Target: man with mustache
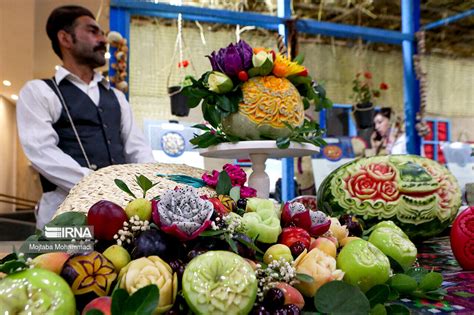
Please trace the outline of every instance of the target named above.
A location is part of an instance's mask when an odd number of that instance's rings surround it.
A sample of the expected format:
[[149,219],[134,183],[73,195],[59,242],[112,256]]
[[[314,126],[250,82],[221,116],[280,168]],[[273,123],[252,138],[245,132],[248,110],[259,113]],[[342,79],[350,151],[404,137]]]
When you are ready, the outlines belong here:
[[70,190],[82,177],[99,168],[115,164],[154,162],[150,146],[145,141],[143,135],[136,126],[133,120],[131,109],[123,93],[111,87],[109,83],[95,68],[105,65],[106,39],[102,30],[89,10],[78,6],[61,6],[52,12],[47,20],[46,30],[54,51],[61,59],[63,64],[51,79],[29,81],[22,89],[17,104],[17,122],[20,141],[27,156],[36,170],[40,173],[43,195],[40,201],[37,216],[37,227],[42,228],[51,218]]

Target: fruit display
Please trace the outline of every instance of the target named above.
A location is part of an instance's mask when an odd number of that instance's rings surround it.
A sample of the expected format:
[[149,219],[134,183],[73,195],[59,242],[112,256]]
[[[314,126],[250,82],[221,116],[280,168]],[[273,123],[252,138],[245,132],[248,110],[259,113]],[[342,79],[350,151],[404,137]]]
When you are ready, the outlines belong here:
[[438,235],[452,223],[461,205],[461,190],[455,178],[445,167],[430,159],[412,155],[391,155],[358,159],[341,166],[328,175],[321,185],[318,191],[318,209],[332,216],[339,216],[343,214],[350,214],[356,216],[367,228],[383,220],[391,220],[405,232],[410,238],[423,239]]
[[[106,200],[93,203],[86,215],[76,212],[61,213],[50,224],[65,224],[72,220],[92,225],[97,234],[94,252],[55,252],[36,255],[28,254],[31,259],[27,259],[20,253],[13,253],[0,261],[0,271],[8,275],[0,280],[0,311],[13,313],[32,308],[32,314],[64,314],[100,312],[113,315],[125,313],[156,314],[298,314],[305,312],[330,312],[338,300],[326,297],[351,295],[360,312],[370,312],[369,299],[382,286],[400,297],[421,296],[433,299],[442,299],[444,292],[440,287],[440,274],[414,267],[417,249],[403,230],[391,221],[383,221],[362,233],[363,227],[353,215],[330,217],[320,210],[308,209],[305,205],[294,200],[280,205],[269,199],[243,196],[240,190],[247,179],[238,165],[228,165],[221,171],[201,174],[215,189],[214,194],[202,194],[194,187],[186,185],[167,189],[160,195],[150,198],[147,194],[151,187],[160,184],[161,176],[150,179],[138,174],[143,196],[139,198],[134,197],[125,208]],[[116,177],[115,182],[124,194],[136,196],[125,181]],[[390,309],[390,301],[384,301],[381,295],[377,308]],[[187,182],[198,182],[186,177]]]

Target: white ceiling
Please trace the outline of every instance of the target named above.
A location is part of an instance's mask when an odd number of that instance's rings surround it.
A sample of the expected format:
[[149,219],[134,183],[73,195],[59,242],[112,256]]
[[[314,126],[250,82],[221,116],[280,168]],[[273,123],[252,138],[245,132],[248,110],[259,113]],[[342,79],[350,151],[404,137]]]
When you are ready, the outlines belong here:
[[[51,77],[55,71],[54,66],[62,63],[53,51],[45,30],[46,20],[53,9],[62,5],[72,4],[86,7],[97,16],[102,5],[99,21],[104,30],[109,30],[109,0],[0,0],[0,95],[5,96],[9,101],[15,102],[11,97],[12,93],[18,95],[21,88],[28,80]],[[8,80],[13,84],[8,87],[2,84],[3,80]]]

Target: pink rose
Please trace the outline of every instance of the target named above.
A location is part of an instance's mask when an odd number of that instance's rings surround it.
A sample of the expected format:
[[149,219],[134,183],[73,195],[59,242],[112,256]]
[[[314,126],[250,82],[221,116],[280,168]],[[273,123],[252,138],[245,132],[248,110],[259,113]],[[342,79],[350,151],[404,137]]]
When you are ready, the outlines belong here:
[[209,186],[215,188],[217,185],[218,181],[219,173],[217,170],[213,170],[212,173],[212,175],[210,175],[206,173],[202,175],[202,180]]
[[393,201],[399,198],[399,193],[396,182],[392,181],[386,181],[381,183],[380,188],[380,194],[381,198],[387,201]]
[[346,180],[347,189],[353,197],[356,197],[363,200],[368,199],[373,199],[376,195],[378,190],[377,187],[379,183],[369,176],[368,172],[364,170],[359,171],[361,172],[355,174]]
[[241,167],[237,165],[227,164],[225,164],[223,168],[228,174],[231,179],[232,185],[233,186],[243,186],[245,183],[247,179],[245,171],[241,169]]
[[257,191],[251,187],[241,186],[240,195],[241,198],[247,198],[256,197],[257,195]]
[[366,169],[369,175],[373,178],[377,180],[385,181],[386,180],[391,180],[395,177],[396,173],[395,169],[391,166],[387,164],[383,163],[372,163],[368,165]]

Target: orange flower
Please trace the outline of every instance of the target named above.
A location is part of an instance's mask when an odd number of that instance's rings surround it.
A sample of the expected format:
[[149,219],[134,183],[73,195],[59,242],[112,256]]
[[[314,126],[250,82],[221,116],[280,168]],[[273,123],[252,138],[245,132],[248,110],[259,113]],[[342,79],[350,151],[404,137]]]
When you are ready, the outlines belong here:
[[287,57],[280,54],[276,54],[276,59],[274,62],[274,66],[272,71],[275,76],[280,77],[286,77],[297,74],[305,70],[305,67],[295,62],[290,61]]

